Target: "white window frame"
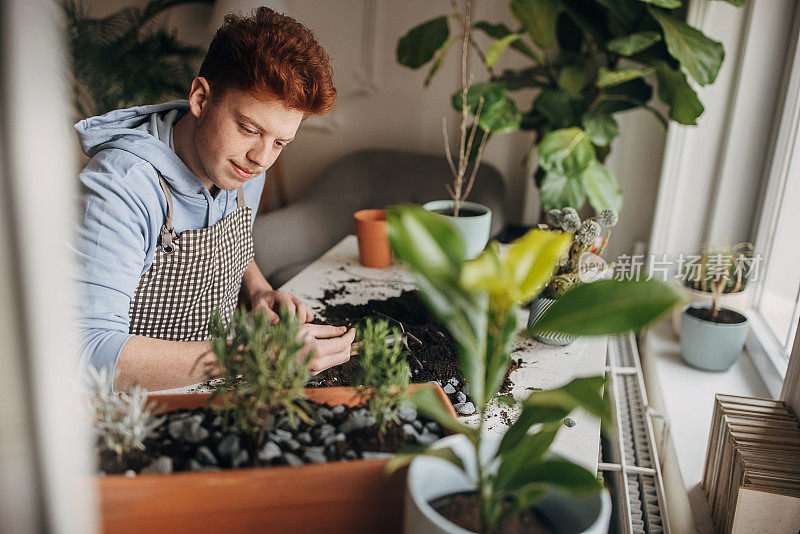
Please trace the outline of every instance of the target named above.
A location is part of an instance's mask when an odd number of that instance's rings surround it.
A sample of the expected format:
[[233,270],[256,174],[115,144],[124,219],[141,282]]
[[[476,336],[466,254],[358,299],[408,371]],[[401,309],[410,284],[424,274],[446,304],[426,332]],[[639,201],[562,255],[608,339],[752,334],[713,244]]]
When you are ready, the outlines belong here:
[[[780,393],[782,384],[787,372],[788,357],[792,350],[791,346],[786,351],[783,346],[784,341],[777,339],[758,311],[757,306],[763,294],[763,279],[769,266],[781,204],[789,179],[800,179],[790,174],[792,167],[797,167],[800,163],[792,160],[800,155],[800,40],[798,36],[799,20],[795,20],[790,51],[785,67],[787,74],[781,107],[776,115],[776,133],[771,152],[771,160],[765,170],[767,174],[754,243],[756,252],[762,255],[764,268],[754,285],[749,304],[749,314],[751,330],[746,343],[747,350],[771,394],[777,397]],[[796,299],[792,322],[796,334],[800,300]]]

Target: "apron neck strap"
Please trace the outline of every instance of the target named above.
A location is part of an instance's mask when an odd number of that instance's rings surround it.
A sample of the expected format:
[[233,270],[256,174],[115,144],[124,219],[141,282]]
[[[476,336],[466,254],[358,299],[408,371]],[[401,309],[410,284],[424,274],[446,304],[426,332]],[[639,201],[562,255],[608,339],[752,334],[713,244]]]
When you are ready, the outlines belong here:
[[171,253],[174,249],[173,240],[176,236],[172,223],[173,211],[173,205],[172,198],[169,186],[160,171],[157,171],[161,188],[165,195],[167,206],[166,221],[162,226],[160,234],[162,247],[166,253]]
[[241,208],[245,206],[244,194],[243,193],[243,188],[240,186],[237,190],[237,208]]

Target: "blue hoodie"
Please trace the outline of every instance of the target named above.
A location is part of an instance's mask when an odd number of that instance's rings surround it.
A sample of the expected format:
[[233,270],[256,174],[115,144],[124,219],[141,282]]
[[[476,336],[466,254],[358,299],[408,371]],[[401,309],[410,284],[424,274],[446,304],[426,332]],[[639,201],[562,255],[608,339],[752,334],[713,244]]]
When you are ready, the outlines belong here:
[[[75,125],[83,152],[91,159],[80,174],[81,188],[80,222],[73,248],[78,259],[76,272],[79,305],[78,344],[80,351],[79,370],[84,377],[89,365],[114,372],[121,349],[129,337],[129,307],[140,278],[152,264],[160,230],[166,219],[166,199],[159,183],[157,169],[170,185],[173,199],[173,225],[177,233],[190,229],[202,229],[217,223],[237,209],[236,191],[219,191],[214,198],[203,183],[174,152],[172,138],[173,126],[189,109],[188,101],[180,100],[161,104],[113,111],[101,116],[84,119]],[[255,217],[265,179],[263,172],[243,185],[246,204],[252,208]]]

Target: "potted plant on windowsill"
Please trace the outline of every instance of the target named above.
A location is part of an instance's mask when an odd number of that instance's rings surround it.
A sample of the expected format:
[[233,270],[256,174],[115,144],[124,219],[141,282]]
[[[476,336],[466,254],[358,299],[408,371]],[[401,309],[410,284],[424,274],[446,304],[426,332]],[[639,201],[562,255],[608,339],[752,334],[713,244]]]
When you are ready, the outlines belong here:
[[[727,272],[725,285],[715,298],[720,306],[737,310],[743,310],[747,307],[750,293],[748,279],[751,272],[747,266],[754,261],[754,246],[748,242],[742,242],[732,246],[728,244],[721,247],[704,246],[699,255],[690,255],[684,258],[677,283],[684,287],[692,303],[712,304],[715,297],[712,284],[714,274],[723,271]],[[671,320],[675,334],[680,335],[682,316],[681,310],[674,310]]]
[[735,363],[742,351],[749,328],[748,319],[743,313],[720,306],[719,298],[729,283],[729,274],[727,269],[714,274],[709,284],[712,296],[712,303],[692,303],[683,308],[681,315],[680,341],[682,358],[687,364],[700,369],[711,371],[725,371]]
[[[556,301],[579,284],[593,281],[610,276],[612,270],[601,257],[608,243],[612,227],[616,226],[618,219],[618,212],[609,208],[603,209],[598,216],[581,221],[576,211],[571,207],[562,210],[556,209],[548,210],[546,218],[548,224],[539,226],[573,234],[573,238],[567,255],[561,258],[552,277],[543,291],[533,300],[527,326],[531,331],[536,323]],[[530,332],[533,338],[548,345],[565,346],[576,340],[578,336],[538,330]],[[601,236],[604,229],[606,234]]]
[[109,532],[191,531],[280,532],[314,531],[324,525],[326,532],[381,531],[400,532],[405,472],[389,478],[382,473],[391,449],[386,443],[430,443],[444,433],[438,423],[420,420],[415,409],[403,404],[406,394],[429,388],[440,400],[442,409],[454,416],[454,410],[440,387],[430,384],[408,386],[408,369],[399,335],[382,322],[366,324],[357,357],[364,360],[360,388],[303,388],[308,378],[309,355],[301,356],[302,343],[297,341],[297,324],[284,313],[278,325],[270,325],[262,313],[251,316],[237,312],[229,329],[216,318],[212,328],[214,349],[223,383],[215,394],[147,396],[139,387],[118,396],[108,394],[107,379],[97,385],[101,394],[92,401],[100,437],[101,468],[107,473],[97,479],[103,528]]
[[[572,237],[568,233],[534,229],[510,245],[505,254],[492,242],[476,260],[464,261],[464,247],[455,228],[439,218],[415,207],[394,207],[387,214],[393,253],[412,271],[422,297],[434,315],[448,328],[459,346],[462,370],[478,415],[478,428],[468,427],[439,408],[430,394],[422,391],[412,396],[418,410],[459,435],[440,441],[420,452],[397,456],[389,463],[389,470],[412,460],[405,511],[405,532],[416,533],[500,532],[512,522],[527,530],[530,519],[540,512],[546,517],[582,517],[579,531],[605,531],[610,513],[610,501],[593,473],[568,461],[546,454],[564,419],[577,406],[603,418],[606,412],[601,393],[603,377],[578,379],[556,390],[537,393],[525,399],[496,398],[520,408],[520,415],[501,439],[485,436],[487,402],[495,398],[511,359],[509,353],[517,331],[517,312],[521,303],[536,295],[550,279],[558,261],[571,245]],[[673,286],[654,280],[646,282],[620,282],[605,280],[573,288],[534,325],[534,329],[580,334],[612,334],[643,327],[683,299]],[[583,500],[564,500],[563,493],[586,496]],[[571,505],[570,514],[558,513],[567,501]]]

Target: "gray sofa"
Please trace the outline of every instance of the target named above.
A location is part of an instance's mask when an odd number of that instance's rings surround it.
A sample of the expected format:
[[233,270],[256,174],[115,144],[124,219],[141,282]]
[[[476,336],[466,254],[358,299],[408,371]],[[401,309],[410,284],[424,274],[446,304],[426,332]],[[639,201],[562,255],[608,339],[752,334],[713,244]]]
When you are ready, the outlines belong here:
[[[256,261],[272,285],[277,288],[348,234],[354,233],[353,214],[357,209],[382,208],[399,203],[421,204],[428,201],[448,198],[445,183],[452,183],[452,176],[445,157],[439,155],[383,150],[363,150],[340,158],[325,169],[306,195],[284,208],[258,216],[253,231]],[[468,199],[485,205],[493,211],[491,235],[496,236],[505,225],[503,209],[505,196],[505,183],[499,172],[489,164],[483,163],[478,171],[474,187]]]

